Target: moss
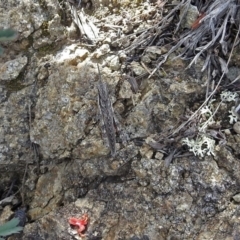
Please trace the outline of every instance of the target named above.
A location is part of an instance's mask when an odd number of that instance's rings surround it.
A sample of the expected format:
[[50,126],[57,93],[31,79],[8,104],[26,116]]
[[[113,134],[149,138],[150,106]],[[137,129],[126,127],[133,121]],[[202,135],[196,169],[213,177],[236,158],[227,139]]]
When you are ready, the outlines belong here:
[[22,84],[24,77],[24,72],[21,72],[18,77],[6,83],[6,85],[5,85],[8,92],[10,93],[14,92],[19,91],[26,87],[26,85]]
[[42,57],[48,54],[49,54],[54,51],[56,47],[54,43],[40,47],[37,51],[38,53],[38,57]]
[[32,34],[27,37],[27,38],[29,42],[28,48],[32,46],[33,46],[33,38]]
[[56,52],[56,51],[60,50],[62,48],[61,44],[52,43],[41,47],[37,50],[38,54],[37,54],[39,58],[49,54],[54,53],[55,56]]
[[49,25],[48,21],[44,21],[41,26],[42,34],[42,36],[49,36],[50,35],[48,27],[49,27]]

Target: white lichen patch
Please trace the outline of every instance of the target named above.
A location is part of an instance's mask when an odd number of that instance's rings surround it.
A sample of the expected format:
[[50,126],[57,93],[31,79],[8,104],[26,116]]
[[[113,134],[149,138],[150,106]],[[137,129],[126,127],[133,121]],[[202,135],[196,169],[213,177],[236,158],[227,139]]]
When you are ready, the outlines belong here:
[[215,140],[205,135],[200,135],[196,140],[192,139],[190,140],[187,138],[183,139],[182,143],[187,145],[189,147],[189,151],[193,152],[195,156],[198,156],[203,157],[206,155],[215,155],[214,152],[215,144]]
[[228,117],[230,118],[229,123],[232,124],[233,124],[238,121],[238,117],[234,110],[232,109],[229,111],[230,115]]
[[231,102],[231,101],[235,102],[237,100],[238,96],[239,95],[235,92],[225,91],[223,92],[222,92],[220,96],[221,96],[221,100],[224,102]]
[[[195,156],[203,157],[206,155],[216,155],[214,154],[215,144],[215,140],[207,135],[206,136],[206,131],[214,125],[216,126],[219,121],[220,120],[217,120],[215,115],[219,108],[223,103],[230,102],[236,102],[239,96],[237,92],[223,91],[220,96],[221,98],[221,102],[216,106],[212,103],[216,100],[214,99],[210,100],[208,104],[202,107],[199,112],[199,121],[197,125],[198,131],[199,131],[198,136],[196,139],[192,139],[190,140],[186,138],[182,140],[182,143],[187,145],[189,147],[189,151],[193,152]],[[229,123],[232,124],[236,123],[238,121],[237,108],[231,107],[233,108],[229,111],[229,115],[228,117],[230,118]]]

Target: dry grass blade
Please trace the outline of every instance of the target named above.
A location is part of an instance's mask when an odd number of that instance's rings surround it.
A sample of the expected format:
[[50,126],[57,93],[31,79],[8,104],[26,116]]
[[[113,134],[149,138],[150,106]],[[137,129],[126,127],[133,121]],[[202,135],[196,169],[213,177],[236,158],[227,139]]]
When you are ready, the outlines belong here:
[[[234,22],[240,22],[238,11],[235,9],[238,9],[238,1],[230,0],[226,1],[222,0],[218,0],[210,3],[208,9],[202,18],[199,22],[197,28],[191,30],[179,37],[179,41],[164,55],[162,56],[157,65],[150,75],[149,78],[155,73],[168,58],[171,54],[181,47],[183,47],[182,53],[176,57],[190,58],[188,56],[194,56],[188,67],[190,68],[193,64],[195,64],[200,56],[202,56],[219,43],[220,43],[223,55],[227,55],[231,47],[229,43],[228,39],[230,39],[231,31],[233,30]],[[159,24],[159,26],[155,26],[156,30],[157,28],[156,34],[160,34],[165,28],[167,20],[171,21],[170,17],[172,12],[176,12],[179,8],[185,7],[187,8],[189,1],[182,1],[179,5],[172,10]],[[133,45],[137,46],[141,45],[143,37],[147,40],[149,36],[145,31],[139,38],[135,40]],[[178,23],[174,32],[175,34],[179,29],[180,24]],[[133,49],[131,45],[129,49]],[[180,22],[183,20],[180,17]]]
[[89,40],[92,42],[94,42],[96,41],[98,37],[99,29],[94,25],[92,21],[88,19],[86,15],[83,11],[84,10],[79,10],[79,14],[77,10],[77,9],[74,5],[70,4],[70,7],[73,20],[79,28],[81,35],[84,35]]
[[[174,18],[173,17],[173,16],[178,10],[186,5],[186,1],[187,0],[182,0],[182,2],[180,3],[173,9],[158,23],[152,27],[146,29],[136,33],[126,36],[124,37],[130,37],[136,34],[140,34],[132,43],[129,47],[125,49],[125,52],[130,52],[134,50],[140,46],[147,46],[151,44],[152,44],[153,39],[159,36],[171,23]],[[187,2],[191,2],[189,0]]]
[[[213,97],[217,90],[223,78],[225,73],[222,73],[222,75],[220,79],[215,88],[209,96],[199,108],[191,115],[187,121],[182,124],[175,130],[169,135],[172,136],[176,134],[190,122],[197,116],[202,108],[207,105],[207,104],[212,97]],[[236,42],[238,38],[238,36],[240,32],[240,24],[234,41],[234,42],[233,46],[231,50],[230,55],[229,57],[226,65],[228,66],[233,53],[233,50]]]

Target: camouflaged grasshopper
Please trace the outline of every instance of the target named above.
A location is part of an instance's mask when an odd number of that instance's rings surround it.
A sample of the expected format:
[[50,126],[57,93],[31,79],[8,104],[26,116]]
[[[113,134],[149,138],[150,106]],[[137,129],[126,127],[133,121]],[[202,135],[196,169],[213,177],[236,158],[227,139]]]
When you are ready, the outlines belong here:
[[121,131],[120,130],[120,124],[114,113],[114,112],[111,101],[109,95],[106,83],[102,81],[100,72],[99,65],[97,65],[98,67],[99,76],[98,89],[98,104],[101,117],[103,135],[105,135],[107,140],[108,145],[110,149],[112,157],[113,156],[115,156],[116,152],[116,131],[120,132],[119,133],[120,138],[124,144],[128,139],[127,135]]
[[106,83],[102,81],[100,72],[99,65],[97,65],[98,67],[99,76],[98,89],[98,104],[102,122],[103,127],[102,127],[104,132],[105,129],[105,132],[107,140],[111,153],[112,156],[115,156],[116,152],[116,136],[114,118],[114,114],[111,101],[110,100],[108,91]]

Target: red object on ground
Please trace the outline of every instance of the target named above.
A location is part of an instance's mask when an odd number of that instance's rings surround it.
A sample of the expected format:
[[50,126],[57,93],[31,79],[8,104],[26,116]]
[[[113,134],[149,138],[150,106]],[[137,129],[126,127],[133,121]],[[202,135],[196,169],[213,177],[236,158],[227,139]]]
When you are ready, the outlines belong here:
[[69,224],[76,227],[77,228],[79,229],[77,231],[80,236],[82,237],[86,236],[83,233],[86,229],[88,223],[88,219],[89,219],[87,214],[84,214],[80,219],[76,218],[73,217],[69,218]]
[[206,16],[206,14],[205,13],[201,13],[199,17],[195,20],[191,26],[191,27],[193,30],[198,28],[199,27],[201,23],[200,22],[202,18]]

